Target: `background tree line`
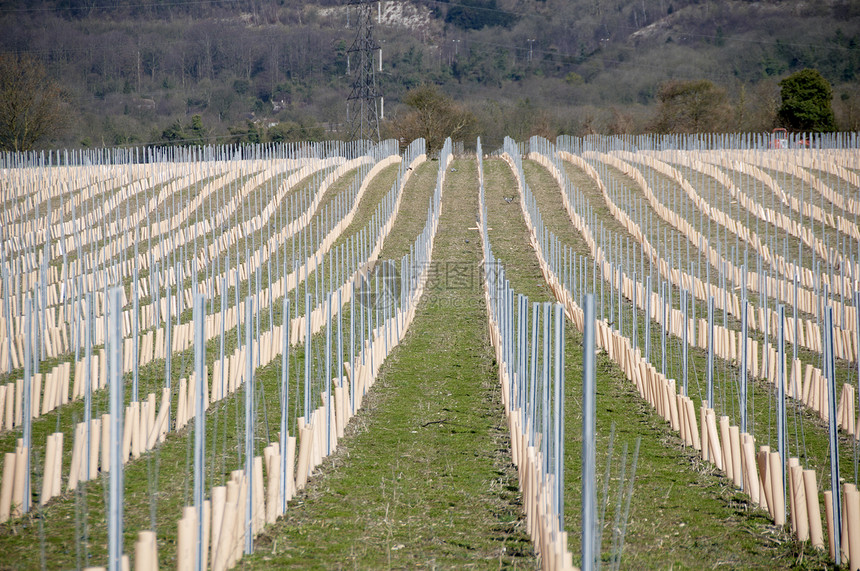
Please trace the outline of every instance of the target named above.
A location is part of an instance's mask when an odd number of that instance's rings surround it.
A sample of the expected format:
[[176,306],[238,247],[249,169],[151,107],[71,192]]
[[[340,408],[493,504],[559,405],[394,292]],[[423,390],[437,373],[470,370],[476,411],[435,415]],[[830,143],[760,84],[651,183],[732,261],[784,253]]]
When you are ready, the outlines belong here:
[[[423,0],[405,2],[384,1],[382,22],[374,30],[382,48],[383,70],[378,76],[389,119],[404,119],[413,108],[406,103],[406,94],[422,85],[435,86],[473,116],[474,129],[495,145],[506,135],[673,130],[660,108],[674,90],[699,80],[719,91],[717,112],[701,116],[712,130],[768,130],[781,123],[779,81],[801,69],[816,68],[832,87],[834,127],[853,130],[860,126],[860,4],[844,0],[821,4],[789,0],[767,3],[666,0],[635,2],[620,0]],[[11,0],[0,7],[0,54],[37,60],[65,97],[67,129],[41,145],[70,146],[169,143],[188,139],[194,116],[199,116],[200,132],[210,143],[344,136],[345,100],[350,88],[347,55],[354,31],[347,8],[339,1],[298,2],[213,0],[205,2],[101,0],[45,0],[40,3]]]

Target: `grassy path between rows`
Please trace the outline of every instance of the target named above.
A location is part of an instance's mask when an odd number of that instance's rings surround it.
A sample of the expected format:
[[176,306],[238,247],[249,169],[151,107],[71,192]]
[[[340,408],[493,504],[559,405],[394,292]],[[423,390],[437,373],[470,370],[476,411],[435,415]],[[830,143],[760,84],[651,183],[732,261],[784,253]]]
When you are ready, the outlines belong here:
[[480,273],[480,240],[474,227],[477,204],[477,164],[472,159],[452,162],[443,196],[442,217],[435,247],[430,283],[409,333],[382,368],[381,375],[337,450],[324,464],[302,494],[289,507],[286,516],[258,539],[255,556],[243,559],[243,565],[262,568],[484,568],[514,567],[535,568],[532,546],[525,532],[516,475],[510,459],[510,445],[499,395],[497,372],[487,337],[486,312],[481,295]]

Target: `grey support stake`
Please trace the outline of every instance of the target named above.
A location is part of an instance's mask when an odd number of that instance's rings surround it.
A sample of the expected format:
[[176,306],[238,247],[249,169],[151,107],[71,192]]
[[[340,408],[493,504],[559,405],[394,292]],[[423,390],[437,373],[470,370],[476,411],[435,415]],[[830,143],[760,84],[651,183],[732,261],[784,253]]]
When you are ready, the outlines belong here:
[[583,377],[583,413],[582,436],[583,441],[582,466],[582,528],[581,533],[582,559],[581,566],[584,571],[590,571],[594,569],[598,537],[596,526],[595,452],[595,414],[596,410],[595,365],[595,336],[596,332],[594,298],[594,294],[587,294],[584,301]]
[[[609,322],[614,325],[616,321],[616,318],[614,314],[615,308],[615,267],[612,261],[610,263],[609,276]],[[610,256],[612,252],[612,246],[611,248],[612,241],[610,237]]]
[[123,405],[124,389],[122,381],[122,287],[115,287],[110,290],[109,311],[109,327],[107,343],[109,348],[108,358],[110,391],[110,476],[108,524],[109,560],[109,571],[120,571],[122,567],[123,543],[123,489],[124,491],[122,452],[123,446]]
[[646,276],[645,297],[645,355],[644,355],[646,362],[650,363],[651,330],[651,275]]
[[132,294],[133,300],[133,312],[132,316],[133,326],[133,375],[133,380],[132,401],[136,403],[139,399],[139,390],[138,392],[139,379],[139,301],[137,264],[135,263],[133,281],[133,290]]
[[660,330],[661,346],[661,369],[663,377],[667,376],[667,336],[668,318],[669,312],[666,292],[667,288],[667,282],[663,281],[661,285],[661,297],[662,317]]
[[246,338],[245,348],[246,352],[245,399],[245,475],[247,483],[247,494],[245,520],[245,539],[244,554],[251,554],[253,550],[253,531],[252,527],[253,493],[254,413],[253,398],[254,394],[253,379],[252,311],[253,303],[252,298],[248,296],[245,301],[245,330]]
[[310,423],[310,414],[311,400],[310,393],[311,371],[311,308],[311,298],[310,294],[306,293],[305,298],[305,327],[306,325],[305,338],[304,369],[304,417],[306,423]]
[[169,280],[165,280],[166,290],[166,294],[165,298],[166,304],[165,339],[165,386],[169,389],[171,389],[171,380],[172,376],[171,365],[172,343],[171,304]]
[[617,269],[617,291],[618,289],[617,300],[618,304],[617,311],[617,331],[623,335],[623,298],[622,294],[623,286],[623,272],[619,262],[619,266]]
[[784,495],[783,501],[783,505],[787,505],[785,502],[786,458],[789,456],[787,448],[786,428],[785,377],[785,340],[784,333],[785,311],[784,305],[779,305],[778,310],[778,337],[777,390],[777,427],[778,437],[777,439],[782,470],[782,487]]
[[342,391],[344,387],[343,376],[344,367],[343,356],[343,335],[342,331],[343,327],[343,308],[342,289],[337,289],[337,321],[337,358],[335,364],[335,376],[342,381],[340,383]]
[[713,296],[708,296],[708,348],[707,371],[707,395],[708,407],[715,408],[714,401],[713,387],[714,381],[714,328],[713,320],[714,306],[714,300]]
[[350,297],[350,359],[350,383],[349,387],[350,407],[351,414],[355,414],[355,342],[356,338],[355,331],[355,306],[356,302],[355,293],[355,281],[351,278],[350,283],[351,294]]
[[3,270],[3,284],[4,300],[5,320],[8,326],[6,327],[11,329],[7,332],[7,371],[10,372],[13,370],[12,352],[12,346],[11,323],[12,325],[10,302],[9,279],[9,271],[4,263]]
[[[558,529],[563,532],[564,526],[563,517],[564,509],[564,393],[565,374],[564,367],[564,313],[562,304],[556,303],[555,308],[554,336],[555,340],[554,382],[555,386],[554,407],[554,425],[556,476],[556,496],[557,500],[556,513],[558,520]],[[513,338],[512,331],[508,338]]]
[[92,415],[92,342],[92,335],[91,331],[92,325],[92,294],[87,292],[85,309],[86,313],[85,326],[85,338],[86,352],[84,388],[85,394],[84,412],[86,452],[86,464],[85,469],[86,481],[90,480],[94,475],[90,473],[91,436],[90,432]]
[[221,374],[219,379],[220,385],[219,395],[222,400],[225,396],[225,383],[226,377],[224,367],[225,351],[226,315],[227,311],[226,304],[228,281],[226,273],[221,279],[221,318],[220,341],[220,370]]
[[281,513],[286,513],[287,503],[287,491],[286,487],[287,481],[287,443],[289,424],[288,412],[289,408],[289,360],[290,338],[290,305],[289,298],[285,294],[283,305],[283,336],[281,408],[280,447],[280,483]]
[[[241,325],[240,312],[240,296],[239,289],[240,291],[239,265],[239,261],[237,256],[237,265],[234,269],[234,291],[235,305],[237,314],[236,323],[236,332],[237,346],[242,347]],[[227,266],[229,267],[230,260],[229,259],[229,250],[228,255]]]
[[29,295],[25,301],[25,348],[22,413],[23,429],[23,443],[26,453],[25,483],[23,487],[22,508],[22,513],[27,514],[30,510],[30,487],[32,435],[32,415],[31,392],[32,388],[31,369],[31,353],[35,350],[32,346],[32,300]]
[[[793,348],[793,362],[797,360],[799,338],[798,299],[799,275],[795,272],[794,281],[794,325]],[[858,308],[857,301],[857,297],[855,294],[855,308]],[[858,323],[860,325],[860,312],[857,313]],[[860,373],[860,359],[858,359],[858,373]],[[860,334],[860,329],[858,329],[858,334]],[[858,347],[860,347],[860,343],[858,343]],[[860,382],[860,378],[858,378],[858,382]],[[860,397],[860,393],[858,393],[858,397]]]
[[[254,322],[256,330],[256,338],[258,341],[261,337],[260,324],[261,321],[260,316],[261,311],[260,307],[261,291],[261,267],[258,262],[256,269],[256,295],[253,299],[255,307],[255,312],[256,318]],[[256,366],[260,367],[261,351],[256,351]]]
[[600,319],[603,320],[605,316],[604,292],[605,286],[605,262],[600,264],[601,275],[600,288],[600,298],[601,310]]
[[827,306],[825,314],[825,326],[822,332],[824,339],[824,367],[828,387],[829,433],[830,451],[830,468],[832,499],[832,511],[835,530],[833,534],[834,548],[837,562],[841,561],[841,541],[842,515],[838,445],[838,435],[836,421],[836,384],[834,372],[835,362],[833,351],[833,307]]
[[[44,249],[42,268],[41,291],[40,319],[41,329],[38,333],[38,338],[40,349],[40,359],[37,359],[37,364],[47,358],[47,354],[46,349],[47,345],[44,340],[44,336],[43,332],[47,330],[46,326],[47,290],[47,268],[49,259],[51,256],[49,242]],[[47,231],[49,237],[50,235],[50,224]]]
[[537,403],[538,367],[538,335],[540,319],[539,304],[535,302],[532,306],[532,319],[530,367],[529,371],[530,391],[528,417],[528,421],[523,425],[530,428],[529,439],[529,446],[535,446],[536,439],[535,434],[537,429],[536,424],[537,413],[536,410]]
[[638,347],[638,322],[637,315],[638,311],[637,302],[637,295],[638,285],[636,272],[634,271],[632,276],[633,290],[633,295],[631,315],[632,319],[632,348],[634,353]]
[[688,397],[688,328],[689,324],[688,319],[688,294],[686,289],[681,289],[681,301],[683,308],[682,346],[682,377],[683,395]]
[[748,379],[748,349],[747,345],[748,327],[747,317],[748,309],[748,301],[744,299],[741,306],[741,319],[742,323],[741,344],[740,387],[740,433],[747,433],[747,401]]
[[332,294],[329,292],[327,296],[327,314],[326,333],[325,378],[326,408],[326,456],[331,455],[331,416],[333,404],[332,401],[332,392],[331,381],[332,377],[331,364],[332,340]]
[[194,460],[194,500],[197,513],[197,546],[195,560],[195,570],[203,571],[204,539],[204,512],[203,508],[205,484],[205,412],[206,408],[205,395],[205,384],[207,380],[205,361],[205,315],[204,298],[202,294],[195,292],[193,301],[194,359],[196,381],[195,385],[196,393]]
[[550,397],[549,392],[551,387],[550,382],[550,367],[551,363],[550,356],[551,347],[550,342],[550,337],[552,326],[551,321],[550,306],[549,302],[541,303],[543,315],[543,335],[542,339],[543,351],[543,366],[541,370],[542,404],[541,403],[542,411],[541,432],[545,435],[541,440],[541,451],[544,462],[543,470],[545,474],[549,474],[549,466],[551,458],[549,451],[549,447],[553,444],[549,438],[551,434],[550,419]]
[[[855,323],[857,338],[857,346],[860,350],[860,291],[854,293],[854,303],[856,319],[856,325]],[[857,385],[858,411],[860,411],[860,354],[857,357],[857,370],[858,374],[857,381]],[[795,337],[795,351],[796,353],[797,340]],[[795,322],[797,319],[796,314],[795,316]],[[795,331],[797,331],[796,327]]]

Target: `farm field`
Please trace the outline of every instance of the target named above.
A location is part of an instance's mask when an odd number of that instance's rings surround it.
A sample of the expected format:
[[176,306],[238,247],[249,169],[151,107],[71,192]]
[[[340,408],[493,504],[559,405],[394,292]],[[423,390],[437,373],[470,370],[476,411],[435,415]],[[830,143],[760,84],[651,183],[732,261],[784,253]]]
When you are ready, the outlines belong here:
[[[853,136],[839,134],[810,149],[767,149],[751,137],[534,139],[453,156],[450,140],[438,155],[428,156],[421,139],[402,149],[392,140],[376,146],[348,144],[129,151],[6,158],[0,173],[3,235],[0,290],[0,535],[1,569],[106,567],[122,552],[135,564],[157,556],[155,566],[254,567],[335,568],[566,568],[583,565],[583,376],[586,341],[595,338],[595,555],[603,565],[622,568],[819,568],[834,564],[834,527],[846,562],[860,561],[858,474],[858,289],[860,154]],[[587,294],[593,294],[595,320],[584,318]],[[838,501],[830,496],[838,464]]]

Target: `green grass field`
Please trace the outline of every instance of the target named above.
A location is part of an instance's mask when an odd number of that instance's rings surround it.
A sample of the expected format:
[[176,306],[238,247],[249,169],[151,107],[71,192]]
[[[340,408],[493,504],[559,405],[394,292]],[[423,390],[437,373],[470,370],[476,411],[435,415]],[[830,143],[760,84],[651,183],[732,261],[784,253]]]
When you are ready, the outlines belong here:
[[[527,532],[501,396],[483,296],[481,235],[478,230],[478,161],[473,157],[459,157],[447,167],[440,219],[426,290],[408,334],[383,364],[378,379],[336,449],[320,466],[281,518],[255,538],[255,551],[238,562],[240,568],[353,569],[539,569],[540,563]],[[597,450],[598,502],[607,486],[601,560],[607,568],[611,563],[622,450],[626,446],[628,467],[637,438],[641,444],[621,569],[828,569],[827,556],[795,541],[698,453],[686,446],[604,353],[597,359]],[[41,467],[45,436],[59,429],[66,433],[63,495],[25,517],[0,525],[0,569],[81,568],[107,562],[105,510],[107,479],[104,475],[66,493],[73,423],[84,417],[81,402],[63,407],[34,423],[34,461]],[[191,503],[193,423],[125,467],[125,546],[130,553],[139,530],[156,530],[161,568],[174,567],[180,508]],[[531,247],[511,168],[498,157],[483,160],[490,242],[513,287],[534,302],[554,301]],[[575,563],[580,559],[580,509],[582,336],[570,322],[565,329],[566,394],[565,523]],[[207,486],[218,485],[242,463],[243,389],[211,406],[207,416]],[[400,260],[423,229],[440,162],[430,159],[418,167],[405,187],[402,207],[379,258]],[[535,161],[523,161],[524,172],[547,227],[577,254],[588,254],[585,242],[569,222],[556,181]],[[816,470],[821,491],[829,487],[827,425],[807,410],[789,402],[789,442],[807,467]],[[280,358],[255,372],[258,390],[257,452],[278,438]],[[752,389],[751,417],[759,444],[775,445],[772,387],[757,382]],[[379,172],[340,244],[366,225],[396,176],[397,166]],[[594,220],[624,237],[627,233],[612,217],[593,183],[577,168],[565,164],[566,173],[594,207]],[[737,420],[732,402],[737,369],[733,364],[717,363],[719,411]],[[843,434],[839,439],[843,474],[847,482],[856,480],[857,444]],[[691,397],[701,398],[707,353],[691,349]],[[294,384],[307,358],[318,365],[325,332],[314,336],[314,355],[297,348],[290,357]],[[163,360],[141,369],[141,387],[154,391],[164,379]],[[174,375],[188,374],[194,352],[173,355]],[[669,339],[669,374],[678,372],[680,341]],[[0,434],[0,451],[11,451],[18,432]],[[206,345],[210,365],[220,349],[217,338]],[[108,403],[104,392],[94,399],[95,411],[104,412]],[[839,379],[851,380],[848,365],[839,363]],[[341,192],[354,175],[352,170],[334,187]],[[343,320],[358,314],[358,306],[346,305]],[[236,346],[235,331],[227,331],[228,352]],[[659,338],[652,326],[652,345],[659,360]],[[274,322],[280,323],[280,301],[275,300]],[[644,336],[643,312],[638,313],[639,337]],[[614,455],[608,459],[610,435],[614,430]],[[34,473],[34,491],[38,493],[42,475]],[[811,363],[816,355],[802,350],[801,357]],[[272,323],[265,315],[260,323],[264,332]],[[624,299],[625,320],[631,315],[631,305]],[[327,268],[320,285],[328,283]]]

